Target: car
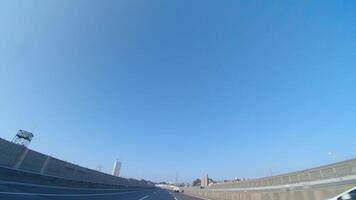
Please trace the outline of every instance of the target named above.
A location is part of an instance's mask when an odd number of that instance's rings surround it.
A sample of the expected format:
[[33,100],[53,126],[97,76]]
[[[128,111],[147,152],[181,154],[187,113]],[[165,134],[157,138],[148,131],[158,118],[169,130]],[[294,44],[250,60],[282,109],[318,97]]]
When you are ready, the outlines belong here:
[[179,193],[180,191],[179,187],[173,187],[173,191]]
[[342,193],[337,196],[327,200],[356,200],[356,187],[354,187]]
[[173,191],[179,193],[179,192],[184,193],[184,189],[176,186],[175,185],[172,189]]

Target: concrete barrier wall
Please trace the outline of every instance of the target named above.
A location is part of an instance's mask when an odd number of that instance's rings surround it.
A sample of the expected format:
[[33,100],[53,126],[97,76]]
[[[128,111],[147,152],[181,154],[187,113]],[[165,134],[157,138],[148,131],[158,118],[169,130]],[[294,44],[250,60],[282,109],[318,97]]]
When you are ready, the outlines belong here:
[[108,188],[117,189],[139,189],[143,187],[135,187],[124,185],[117,185],[107,184],[95,183],[83,181],[76,181],[71,179],[67,179],[55,177],[44,175],[37,174],[29,172],[18,170],[13,169],[5,167],[0,167],[0,180],[3,181],[14,182],[18,182],[26,184],[33,184],[51,186],[73,187],[78,188],[101,188],[110,189]]
[[282,200],[286,199],[291,200],[325,200],[333,197],[351,188],[356,186],[356,159],[355,159],[345,161],[319,167],[281,175],[250,180],[239,182],[231,182],[216,184],[209,186],[204,189],[196,188],[186,188],[184,192],[190,195],[202,197],[213,200]]
[[295,190],[289,189],[291,190],[279,190],[245,191],[219,191],[199,189],[185,189],[185,193],[189,195],[201,197],[208,199],[215,200],[326,200],[333,197],[353,187],[353,185],[346,185],[315,188]]
[[4,166],[8,166],[11,167],[15,166],[17,160],[25,149],[23,146],[15,145],[7,141],[0,138],[0,165]]
[[356,159],[351,159],[353,160],[349,160],[332,164],[310,169],[284,174],[276,176],[260,178],[238,182],[230,182],[215,184],[208,187],[212,189],[225,188],[240,188],[257,187],[279,185],[283,185],[299,183],[314,181],[325,180],[332,178],[342,177],[356,174]]
[[33,172],[38,173],[40,173],[42,167],[45,161],[48,156],[45,155],[34,151],[29,150],[24,158],[24,159],[19,167],[19,169]]
[[9,168],[51,177],[64,179],[69,180],[86,182],[102,184],[107,184],[119,186],[132,187],[151,187],[140,181],[133,179],[126,179],[119,177],[117,177],[73,164],[68,162],[57,159],[49,156],[29,149],[23,146],[12,143],[7,141],[0,138],[0,166],[8,167]]

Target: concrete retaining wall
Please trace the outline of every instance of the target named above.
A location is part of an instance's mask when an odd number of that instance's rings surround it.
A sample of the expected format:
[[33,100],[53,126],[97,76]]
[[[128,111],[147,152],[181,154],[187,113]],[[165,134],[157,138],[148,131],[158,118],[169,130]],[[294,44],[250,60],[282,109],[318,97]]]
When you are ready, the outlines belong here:
[[19,167],[19,169],[29,171],[38,173],[40,172],[47,157],[46,155],[33,151],[28,151],[24,159]]
[[96,183],[84,181],[78,181],[74,180],[48,176],[46,175],[42,175],[24,171],[18,170],[13,169],[4,167],[0,167],[0,181],[14,182],[28,184],[42,185],[51,186],[74,187],[77,188],[103,188],[107,189],[109,188],[116,189],[120,188],[121,189],[138,189],[142,187],[138,187],[123,185],[118,185],[106,184]]
[[23,151],[24,151],[25,147],[18,145],[14,145],[11,143],[7,141],[0,138],[0,165],[5,166],[11,167],[15,166],[15,164],[17,160],[20,156]]
[[296,190],[278,190],[244,191],[218,191],[199,189],[185,189],[186,194],[205,198],[213,200],[325,200],[333,197],[353,187],[354,185],[347,184],[347,185],[325,187],[304,189]]
[[351,188],[356,186],[356,159],[355,159],[345,161],[319,167],[281,175],[250,180],[239,182],[231,182],[216,184],[209,186],[204,189],[196,188],[186,188],[185,193],[196,196],[202,197],[213,200],[294,200],[325,200],[333,197]]
[[315,168],[275,176],[261,178],[244,181],[238,182],[231,182],[215,184],[209,187],[210,189],[227,188],[240,188],[257,187],[279,185],[283,185],[300,183],[313,181],[326,180],[332,178],[342,177],[356,174],[356,159],[351,159],[353,160],[349,160],[328,165],[326,165]]
[[83,167],[64,161],[54,158],[49,156],[29,149],[23,146],[12,143],[7,141],[0,138],[0,166],[11,169],[50,177],[76,181],[93,183],[102,184],[106,184],[119,186],[132,187],[151,187],[140,181],[133,179],[126,179],[99,172],[94,170]]

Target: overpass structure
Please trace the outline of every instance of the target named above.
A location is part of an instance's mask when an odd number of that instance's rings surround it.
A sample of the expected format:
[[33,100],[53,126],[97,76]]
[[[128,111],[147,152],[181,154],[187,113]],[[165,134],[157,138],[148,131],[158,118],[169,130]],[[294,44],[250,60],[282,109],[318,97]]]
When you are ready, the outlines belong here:
[[197,188],[186,188],[185,190],[188,194],[214,200],[296,200],[318,200],[329,199],[355,186],[356,186],[356,159],[349,160],[332,164],[285,174],[237,182],[229,182],[214,184],[203,189]]

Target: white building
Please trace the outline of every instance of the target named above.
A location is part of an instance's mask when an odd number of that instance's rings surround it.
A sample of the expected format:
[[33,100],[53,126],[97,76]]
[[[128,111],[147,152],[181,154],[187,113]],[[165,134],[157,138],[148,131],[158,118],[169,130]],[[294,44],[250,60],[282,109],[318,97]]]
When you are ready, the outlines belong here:
[[118,160],[116,160],[114,164],[113,171],[112,169],[112,174],[113,176],[117,176],[118,177],[119,176],[122,163]]
[[209,184],[209,180],[208,175],[206,175],[202,177],[201,180],[201,186],[203,187],[207,187]]

